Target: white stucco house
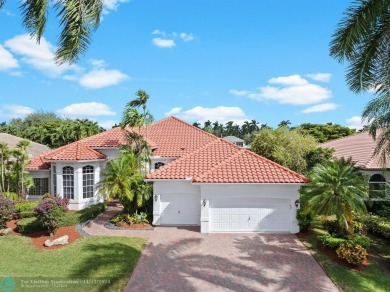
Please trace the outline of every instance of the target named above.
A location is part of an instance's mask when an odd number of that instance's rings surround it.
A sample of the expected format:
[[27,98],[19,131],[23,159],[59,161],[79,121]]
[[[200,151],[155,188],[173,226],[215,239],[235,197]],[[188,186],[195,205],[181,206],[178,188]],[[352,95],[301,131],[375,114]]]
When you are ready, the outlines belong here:
[[[300,186],[308,181],[305,177],[271,161],[186,123],[174,117],[169,117],[153,124],[147,129],[142,128],[141,133],[152,148],[153,154],[150,171],[144,179],[153,183],[153,225],[199,225],[202,232],[278,232],[297,233],[299,229],[296,218]],[[98,193],[96,186],[100,179],[100,173],[108,161],[118,156],[118,149],[126,143],[125,135],[133,129],[122,129],[118,127],[32,158],[29,169],[31,176],[47,182],[47,191],[70,199],[70,208],[76,210],[80,209],[103,200],[103,195]]]
[[227,136],[222,138],[225,139],[225,140],[230,142],[240,147],[244,148],[248,148],[248,146],[245,141],[245,140],[242,139],[235,136]]

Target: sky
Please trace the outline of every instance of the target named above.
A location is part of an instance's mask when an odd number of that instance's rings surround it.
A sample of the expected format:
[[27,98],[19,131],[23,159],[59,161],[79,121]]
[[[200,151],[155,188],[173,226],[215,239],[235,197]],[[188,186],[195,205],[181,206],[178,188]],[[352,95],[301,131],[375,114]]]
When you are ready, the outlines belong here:
[[368,101],[374,97],[370,94],[355,94],[349,90],[345,80],[346,64],[340,64],[329,56],[329,43],[332,35],[351,1],[317,0],[141,0],[105,0],[101,25],[93,35],[93,41],[86,54],[81,56],[77,64],[58,66],[54,63],[53,56],[60,31],[56,11],[50,10],[46,30],[40,44],[31,39],[23,27],[17,2],[8,0],[0,12],[0,121],[5,121],[37,111],[53,111],[61,116],[71,118],[91,118],[107,129],[119,122],[126,103],[135,98],[135,92],[141,88],[150,94],[149,110],[157,120],[173,115],[188,122],[218,121],[223,123],[232,120],[239,124],[246,120],[256,120],[274,127],[282,120],[289,120],[293,126],[303,123],[335,123],[356,128],[362,127],[360,115]]

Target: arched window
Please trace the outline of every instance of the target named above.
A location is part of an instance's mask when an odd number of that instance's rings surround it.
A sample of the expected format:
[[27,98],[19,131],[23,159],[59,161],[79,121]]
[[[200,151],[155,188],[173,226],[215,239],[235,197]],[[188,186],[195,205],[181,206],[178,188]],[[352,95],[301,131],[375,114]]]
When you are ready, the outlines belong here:
[[154,166],[155,170],[156,170],[165,165],[163,162],[156,162]]
[[90,198],[94,196],[94,167],[89,165],[83,167],[83,198]]
[[373,198],[381,198],[385,197],[386,187],[386,179],[380,174],[375,174],[371,176],[369,181],[370,193],[370,197]]
[[63,197],[69,199],[74,199],[74,168],[70,166],[65,166],[67,167],[63,167]]

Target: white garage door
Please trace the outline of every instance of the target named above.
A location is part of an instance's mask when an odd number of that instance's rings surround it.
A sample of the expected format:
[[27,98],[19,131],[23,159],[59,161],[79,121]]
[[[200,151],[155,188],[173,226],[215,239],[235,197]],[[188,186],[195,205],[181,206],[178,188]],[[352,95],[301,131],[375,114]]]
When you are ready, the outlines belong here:
[[161,202],[161,224],[166,225],[200,225],[200,195],[196,194],[162,194],[160,198]]
[[289,232],[291,224],[291,216],[290,201],[283,199],[253,198],[236,198],[232,199],[226,199],[210,200],[210,231],[242,232],[252,231],[262,232]]

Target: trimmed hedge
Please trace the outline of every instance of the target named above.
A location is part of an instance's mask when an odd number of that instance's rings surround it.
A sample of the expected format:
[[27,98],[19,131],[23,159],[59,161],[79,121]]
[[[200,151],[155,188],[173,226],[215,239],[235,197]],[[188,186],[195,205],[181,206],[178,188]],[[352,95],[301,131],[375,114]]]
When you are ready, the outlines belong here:
[[37,219],[36,217],[33,217],[29,218],[25,218],[17,222],[18,231],[23,234],[35,232],[43,230],[43,227]]
[[35,213],[32,211],[23,211],[19,213],[18,214],[18,218],[22,219],[24,218],[28,218],[35,217]]
[[370,214],[364,218],[364,223],[369,231],[380,235],[388,239],[390,239],[390,220],[387,219],[379,216]]
[[324,235],[318,236],[319,239],[324,246],[329,248],[332,249],[338,249],[342,243],[350,243],[354,245],[359,245],[365,248],[369,248],[370,244],[370,240],[367,236],[361,235],[355,235],[352,239],[348,239],[336,237],[334,237],[328,234]]
[[21,201],[17,201],[15,204],[15,208],[17,212],[22,212],[29,211],[33,212],[35,207],[37,207],[39,202],[35,202]]

